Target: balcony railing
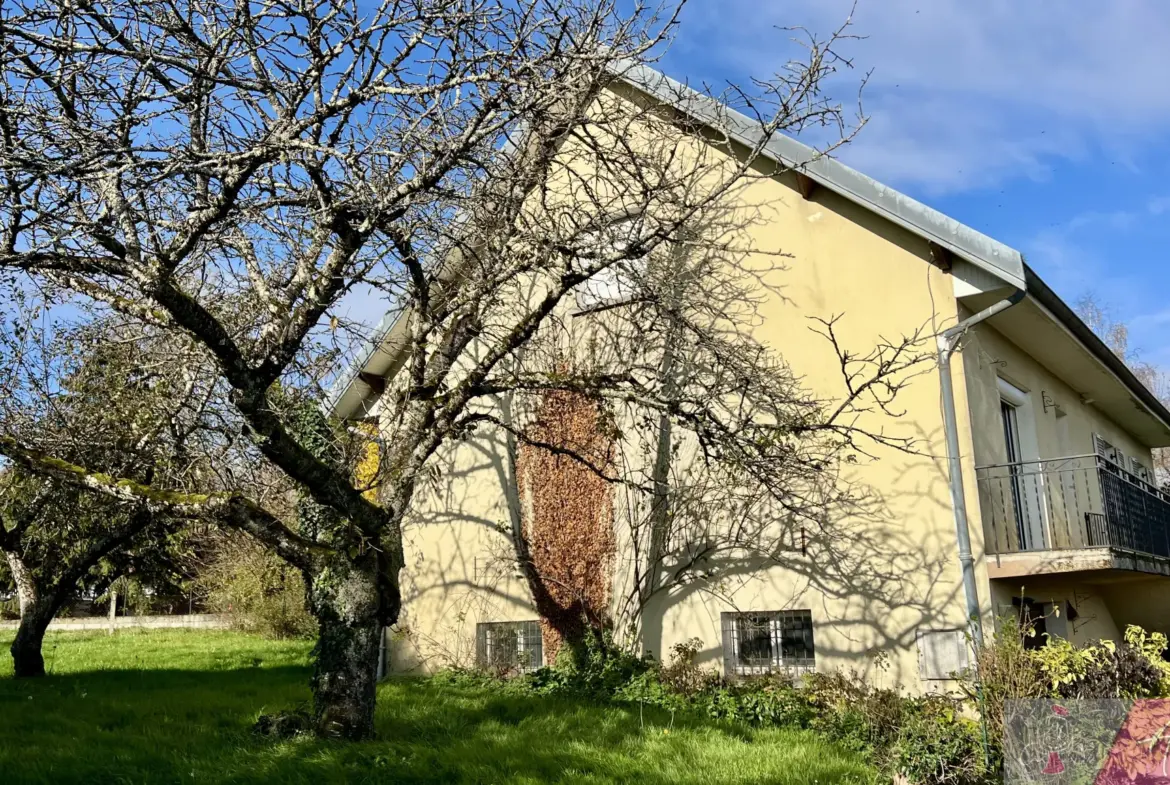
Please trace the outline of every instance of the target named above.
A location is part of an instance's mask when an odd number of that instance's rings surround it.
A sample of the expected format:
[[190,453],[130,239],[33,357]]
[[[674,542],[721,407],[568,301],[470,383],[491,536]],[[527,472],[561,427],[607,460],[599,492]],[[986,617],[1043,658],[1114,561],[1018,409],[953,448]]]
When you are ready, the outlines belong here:
[[1170,495],[1097,455],[1078,456],[976,467],[980,500],[984,520],[987,553],[1002,554],[1026,551],[1077,549],[1108,546],[1170,558]]

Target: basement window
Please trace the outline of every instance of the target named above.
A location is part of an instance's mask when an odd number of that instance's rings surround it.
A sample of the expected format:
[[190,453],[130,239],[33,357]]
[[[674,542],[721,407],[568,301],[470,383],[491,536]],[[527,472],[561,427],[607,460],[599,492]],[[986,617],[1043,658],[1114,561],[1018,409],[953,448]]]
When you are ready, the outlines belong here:
[[476,663],[478,668],[499,672],[530,672],[543,666],[542,636],[539,621],[519,621],[515,622],[490,622],[478,623],[476,627]]
[[815,671],[815,648],[811,610],[727,612],[721,614],[723,653],[725,675],[729,677],[781,673],[798,674]]

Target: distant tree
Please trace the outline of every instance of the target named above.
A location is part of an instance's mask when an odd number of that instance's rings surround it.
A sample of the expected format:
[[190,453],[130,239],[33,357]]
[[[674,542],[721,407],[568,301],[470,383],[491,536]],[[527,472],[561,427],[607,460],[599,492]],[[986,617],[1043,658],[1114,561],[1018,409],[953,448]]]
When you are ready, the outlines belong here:
[[46,628],[63,607],[78,597],[85,583],[102,592],[119,574],[114,570],[101,571],[101,562],[119,548],[128,547],[155,522],[146,509],[130,510],[67,484],[30,475],[18,469],[6,469],[0,479],[0,546],[19,602],[20,625],[11,647],[16,677],[42,676],[45,672],[41,649]]
[[[180,545],[178,531],[182,522],[141,504],[92,493],[78,484],[31,471],[18,463],[0,469],[0,548],[19,601],[21,623],[11,648],[16,677],[31,677],[45,674],[41,647],[46,628],[53,618],[84,589],[100,594],[120,577],[134,575],[157,584],[168,582]],[[143,358],[125,346],[86,343],[87,339],[110,337],[108,332],[89,330],[64,332],[55,343],[67,353],[69,370],[50,406],[40,411],[18,410],[26,416],[22,423],[9,419],[9,426],[36,433],[37,444],[52,445],[62,458],[119,477],[149,482],[175,457],[177,442],[162,433],[178,434],[161,400],[169,394],[149,370],[137,365]],[[52,354],[54,347],[42,347],[41,357]]]
[[1128,363],[1137,359],[1132,355],[1129,343],[1129,328],[1127,324],[1116,319],[1109,308],[1093,293],[1088,293],[1081,296],[1075,304],[1075,310],[1080,317],[1105,343],[1119,357]]

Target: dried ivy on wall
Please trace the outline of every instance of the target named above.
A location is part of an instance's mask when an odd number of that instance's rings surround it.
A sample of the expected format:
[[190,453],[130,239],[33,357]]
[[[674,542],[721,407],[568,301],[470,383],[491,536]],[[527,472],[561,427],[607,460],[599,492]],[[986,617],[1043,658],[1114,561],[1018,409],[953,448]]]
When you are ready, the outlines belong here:
[[581,643],[588,628],[601,629],[607,624],[612,566],[615,552],[613,486],[603,475],[612,469],[614,450],[613,429],[600,402],[572,390],[545,393],[517,456],[518,479],[524,495],[523,530],[528,563],[524,571],[541,619],[546,656],[551,660],[563,643]]

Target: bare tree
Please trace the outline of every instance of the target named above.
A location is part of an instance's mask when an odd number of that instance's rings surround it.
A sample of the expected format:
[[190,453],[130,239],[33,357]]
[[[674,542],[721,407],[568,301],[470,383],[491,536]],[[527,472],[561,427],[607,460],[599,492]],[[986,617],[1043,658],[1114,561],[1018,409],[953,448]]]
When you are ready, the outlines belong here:
[[[0,174],[3,188],[1,265],[53,299],[109,312],[189,346],[215,374],[208,388],[228,426],[237,422],[255,454],[278,468],[304,496],[312,522],[286,520],[226,472],[208,490],[113,478],[33,447],[19,430],[0,438],[0,449],[13,461],[153,512],[214,519],[254,535],[305,574],[309,602],[320,628],[313,684],[318,732],[357,739],[372,734],[378,630],[399,618],[403,520],[428,463],[439,447],[493,421],[479,403],[512,390],[547,388],[516,356],[563,309],[568,296],[623,262],[651,257],[698,226],[745,180],[759,176],[759,150],[773,133],[819,124],[841,134],[841,111],[821,98],[820,83],[840,64],[832,45],[808,40],[807,57],[745,92],[724,95],[757,118],[761,141],[754,149],[735,148],[713,117],[713,145],[698,145],[672,111],[625,89],[618,76],[651,57],[675,23],[677,9],[581,0],[384,0],[380,3],[171,0],[47,3],[15,1],[0,14],[0,51],[5,77],[0,104]],[[319,400],[324,362],[352,335],[342,302],[351,291],[380,291],[400,313],[395,339],[402,368],[380,401],[386,427],[376,476],[358,479],[347,457],[346,434],[306,416],[299,402]],[[554,387],[613,389],[619,380],[582,373]],[[764,453],[733,440],[732,458],[758,462]],[[629,394],[654,398],[660,389],[626,378]],[[704,418],[678,402],[659,409],[674,418]]]
[[[646,608],[660,596],[713,586],[778,565],[806,573],[810,550],[813,562],[840,561],[845,519],[866,517],[874,503],[872,491],[846,476],[849,465],[872,458],[878,448],[913,452],[914,439],[888,427],[900,417],[896,396],[913,378],[932,368],[926,326],[855,351],[843,344],[838,334],[845,316],[810,320],[808,340],[819,341],[840,372],[836,394],[816,396],[779,355],[752,334],[763,319],[759,307],[780,294],[761,284],[785,266],[781,255],[762,262],[741,209],[706,209],[707,231],[686,233],[641,259],[623,263],[604,280],[604,299],[582,298],[587,310],[551,319],[542,335],[529,341],[497,413],[478,413],[505,431],[510,470],[511,537],[517,561],[546,628],[546,651],[583,645],[589,629],[611,628],[627,645],[639,640]],[[615,558],[623,560],[617,570],[605,569]]]

